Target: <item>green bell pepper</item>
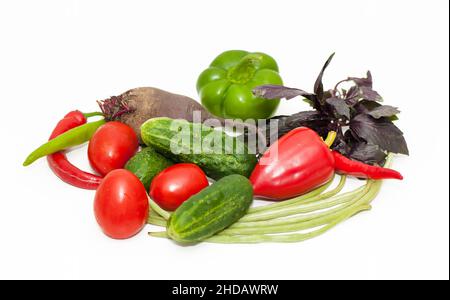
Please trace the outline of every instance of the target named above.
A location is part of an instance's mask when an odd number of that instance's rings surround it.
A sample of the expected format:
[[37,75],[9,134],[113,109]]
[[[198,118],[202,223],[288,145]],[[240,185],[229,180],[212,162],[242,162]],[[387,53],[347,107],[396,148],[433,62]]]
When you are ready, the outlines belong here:
[[239,50],[231,50],[223,53],[214,59],[209,68],[203,71],[200,75],[197,82],[197,89],[203,106],[211,113],[219,117],[245,120],[252,119],[267,119],[274,115],[278,107],[280,100],[276,99],[269,100],[260,98],[253,95],[252,91],[255,87],[266,84],[283,85],[282,80],[278,72],[278,68],[277,64],[273,58],[266,54],[257,52],[253,53]]

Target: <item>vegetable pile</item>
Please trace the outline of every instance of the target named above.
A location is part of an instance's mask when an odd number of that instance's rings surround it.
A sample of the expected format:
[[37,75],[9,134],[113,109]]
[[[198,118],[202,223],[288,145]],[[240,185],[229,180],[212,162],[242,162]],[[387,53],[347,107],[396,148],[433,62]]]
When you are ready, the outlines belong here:
[[[400,173],[390,168],[394,154],[409,154],[408,148],[402,132],[395,124],[399,111],[396,107],[381,104],[382,98],[373,88],[372,74],[368,72],[365,78],[350,77],[337,83],[333,89],[325,90],[322,81],[324,73],[334,55],[329,58],[319,74],[312,93],[283,86],[276,61],[269,54],[232,50],[218,55],[197,80],[197,89],[202,105],[190,98],[153,88],[137,88],[98,102],[101,112],[83,113],[77,110],[70,112],[60,120],[51,134],[48,142],[39,147],[28,156],[22,165],[27,166],[46,156],[49,167],[62,181],[79,188],[95,190],[94,209],[96,220],[105,235],[115,239],[127,239],[137,234],[148,224],[164,227],[162,231],[148,233],[153,237],[168,238],[180,244],[193,244],[201,242],[224,243],[297,242],[321,235],[357,213],[371,209],[371,203],[380,190],[383,179],[404,179]],[[63,151],[88,142],[88,159],[94,173],[82,171],[68,161]],[[287,116],[273,116],[282,99],[290,99],[300,96],[314,109]],[[363,178],[364,184],[352,191],[341,193],[349,177]],[[267,147],[254,151],[249,136],[252,131]],[[254,198],[273,202],[258,206],[252,206]],[[269,125],[262,129],[255,127],[255,121]],[[228,123],[236,126],[231,133],[227,130]],[[333,187],[337,173],[340,177],[339,183]],[[88,122],[93,117],[101,119]],[[276,141],[267,145],[266,140]],[[240,125],[243,131],[235,130]]]

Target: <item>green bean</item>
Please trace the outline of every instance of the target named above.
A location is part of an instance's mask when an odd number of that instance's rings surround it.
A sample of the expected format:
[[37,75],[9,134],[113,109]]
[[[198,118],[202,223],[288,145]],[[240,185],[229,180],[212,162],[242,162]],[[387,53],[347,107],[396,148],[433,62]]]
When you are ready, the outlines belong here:
[[[269,215],[269,219],[261,219],[264,215],[261,210],[257,213],[253,214],[254,221],[242,222],[247,216],[242,219],[234,225],[218,234],[205,240],[206,242],[217,243],[251,243],[274,242],[300,242],[320,235],[330,230],[347,219],[360,212],[371,208],[370,204],[380,191],[383,180],[367,180],[365,186],[346,193],[313,203],[308,203],[293,207],[289,205],[285,207],[282,206],[266,211],[265,218]],[[291,218],[282,218],[289,215],[326,209],[331,208],[329,210]],[[168,237],[166,232],[152,232],[148,234],[155,237]],[[305,233],[277,234],[287,232],[308,230],[313,229],[312,231]],[[392,154],[389,154],[384,167],[389,167],[392,160]],[[157,217],[153,219],[157,222]],[[253,218],[247,218],[248,221]]]
[[[330,216],[333,217],[352,204],[341,204],[336,207],[335,208],[317,213],[288,218],[281,218],[264,221],[244,222],[239,221],[220,233],[229,235],[234,234],[245,234],[252,233],[259,230],[278,230],[279,226],[288,225],[299,226],[300,230],[304,227],[306,229],[312,227],[311,224],[316,224],[313,222],[319,222],[328,220]],[[155,215],[149,217],[148,223],[153,225],[162,226],[166,226],[167,222],[162,218]],[[364,194],[362,191],[359,197],[361,198]],[[303,222],[303,225],[298,224]],[[323,225],[323,223],[318,225]]]
[[[302,196],[293,199],[260,207],[251,208],[249,211],[249,215],[251,211],[256,212],[268,211],[277,208],[281,207],[294,205],[303,201],[307,201],[309,197],[313,201],[320,199],[325,199],[325,197],[330,197],[340,192],[345,184],[345,176],[342,176],[340,181],[337,187],[333,190],[324,194],[320,197],[315,197],[327,189],[331,184],[332,180],[323,186],[318,188],[311,192]],[[158,219],[158,215],[167,220],[171,213],[165,211],[149,198],[149,202],[151,207],[151,213],[155,213],[155,219]],[[161,221],[160,219],[156,221]],[[163,215],[167,217],[163,217]]]
[[[352,197],[356,197],[365,194],[370,187],[369,180],[365,188],[360,187],[354,191],[321,202],[316,202],[313,204],[284,208],[279,208],[267,211],[255,221],[246,221],[246,217],[240,220],[229,228],[228,230],[240,228],[257,228],[269,226],[275,226],[293,224],[301,222],[310,221],[315,219],[324,217],[341,210],[346,202],[351,201]],[[341,204],[342,206],[323,212],[286,219],[279,219],[280,216],[292,215],[324,209],[336,206]],[[163,218],[154,213],[149,218],[149,224],[164,226],[167,224]]]
[[151,218],[152,217],[148,218],[147,223],[148,224],[162,227],[166,227],[167,225],[167,221],[163,219],[159,219]]
[[150,206],[151,209],[156,213],[166,220],[168,220],[169,219],[171,214],[168,212],[164,210],[160,207],[149,197],[148,198]]
[[153,237],[165,238],[169,238],[169,237],[166,231],[162,231],[158,232],[149,232],[148,234]]
[[321,194],[332,184],[333,180],[334,179],[332,179],[324,185],[308,193],[295,198],[279,202],[261,206],[249,208],[248,214],[251,214],[268,210],[275,208],[287,206],[293,204],[302,203]]
[[[370,207],[369,203],[373,201],[381,189],[382,180],[372,181],[374,180],[368,180],[373,183],[370,189],[362,198],[356,200],[350,207],[351,208],[328,224],[316,230],[306,233],[302,233],[278,235],[269,235],[265,234],[253,235],[217,235],[207,239],[206,242],[217,243],[251,243],[274,242],[300,242],[320,235],[328,231],[347,219],[360,212],[366,210]],[[391,158],[389,155],[385,165],[389,167]]]
[[[365,208],[363,207],[358,207],[344,215],[335,220],[331,223],[316,230],[306,233],[302,233],[279,235],[249,235],[231,236],[217,235],[209,238],[205,240],[205,242],[227,244],[245,243],[249,244],[252,243],[275,242],[291,243],[295,242],[299,242],[316,237],[328,231],[333,228],[340,223],[344,221]],[[167,232],[150,232],[149,235],[155,237],[164,238],[168,238]]]
[[342,175],[338,184],[334,189],[320,195],[319,195],[317,199],[313,198],[306,199],[303,201],[294,204],[305,204],[315,202],[319,200],[326,199],[334,196],[341,192],[343,188],[345,185],[347,177],[346,175]]
[[152,221],[157,221],[162,222],[162,221],[166,222],[167,221],[163,218],[159,216],[154,215],[150,215],[148,218],[148,223],[150,223]]
[[279,218],[268,220],[263,221],[241,222],[237,222],[229,227],[229,229],[248,228],[252,228],[264,226],[272,226],[285,225],[303,222],[322,217],[335,212],[341,210],[344,205],[341,205],[334,208],[324,211],[318,212],[292,216],[286,218],[286,217]]
[[341,204],[328,210],[312,213],[296,215],[292,217],[284,218],[286,217],[262,221],[246,222],[238,222],[230,226],[228,229],[252,228],[256,228],[270,226],[276,226],[294,224],[305,222],[326,216],[341,211],[352,204]]
[[[325,225],[331,222],[346,212],[354,210],[356,208],[351,206],[337,212],[330,214],[317,218],[304,222],[296,223],[285,225],[269,226],[249,228],[231,229],[227,229],[219,233],[218,235],[242,235],[265,234],[270,234],[281,233],[294,232],[306,230],[311,229]],[[358,207],[362,210],[368,210],[371,208],[370,205],[362,205]]]
[[147,223],[149,224],[166,227],[167,223],[166,219],[165,219],[158,214],[152,209],[151,209],[148,216]]
[[321,200],[313,203],[309,203],[297,206],[290,206],[283,208],[276,209],[265,212],[245,216],[239,220],[240,222],[261,221],[293,215],[301,213],[306,213],[333,207],[334,206],[345,203],[349,201],[360,193],[371,187],[367,183],[365,187],[361,187],[353,191],[331,197],[331,198]]
[[[223,235],[238,235],[259,234],[280,233],[304,230],[313,228],[324,225],[330,222],[335,218],[349,210],[354,209],[354,204],[365,197],[370,191],[370,184],[369,188],[356,196],[349,202],[339,206],[332,211],[329,210],[324,212],[320,215],[313,217],[308,220],[299,220],[302,216],[286,221],[286,219],[277,219],[269,221],[255,222],[254,227],[239,228],[231,227],[218,234]],[[367,207],[368,210],[370,205],[362,203],[360,206]]]

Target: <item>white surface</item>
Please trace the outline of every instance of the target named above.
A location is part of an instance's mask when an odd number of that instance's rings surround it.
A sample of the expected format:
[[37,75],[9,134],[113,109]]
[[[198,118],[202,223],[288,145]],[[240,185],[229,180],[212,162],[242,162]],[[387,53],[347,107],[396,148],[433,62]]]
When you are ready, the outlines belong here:
[[[0,36],[1,142],[0,253],[0,278],[60,278],[239,279],[449,279],[449,207],[448,130],[449,126],[448,43],[448,1],[234,1],[56,1],[1,1],[0,6]],[[268,52],[277,59],[286,85],[311,90],[318,71],[330,53],[336,50],[337,54],[326,74],[324,85],[328,86],[349,75],[364,75],[368,68],[373,72],[375,86],[389,104],[399,106],[402,111],[399,127],[404,130],[412,156],[395,158],[394,167],[404,173],[405,181],[386,181],[372,211],[361,214],[321,237],[298,244],[228,245],[203,244],[193,247],[180,247],[169,241],[147,237],[148,227],[139,236],[127,241],[111,241],[100,232],[94,219],[92,205],[94,193],[70,187],[56,179],[42,160],[27,169],[20,165],[30,150],[45,140],[58,119],[68,111],[76,108],[86,111],[96,110],[95,101],[140,86],[154,86],[196,98],[195,83],[198,75],[219,52],[234,48]],[[280,114],[307,109],[299,99],[281,105]],[[78,165],[88,168],[85,150],[74,153],[71,157]]]

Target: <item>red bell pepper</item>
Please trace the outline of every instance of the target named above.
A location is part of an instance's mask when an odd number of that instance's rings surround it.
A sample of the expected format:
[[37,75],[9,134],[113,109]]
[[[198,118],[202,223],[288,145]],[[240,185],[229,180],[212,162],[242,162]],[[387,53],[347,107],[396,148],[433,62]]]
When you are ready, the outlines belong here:
[[281,200],[291,198],[307,192],[327,182],[333,177],[334,171],[334,159],[332,154],[327,146],[316,132],[306,127],[302,127],[292,130],[281,138],[269,148],[255,168],[250,178],[254,188],[255,197],[266,198],[276,200]]
[[292,198],[298,196],[314,189],[328,182],[336,171],[342,174],[355,175],[353,176],[375,179],[382,179],[391,178],[402,179],[401,174],[393,170],[380,167],[367,165],[363,163],[351,160],[329,149],[327,145],[315,131],[305,127],[301,127],[293,130],[281,138],[273,145],[269,149],[263,156],[251,175],[250,180],[253,184],[255,197],[275,200],[282,200]]

